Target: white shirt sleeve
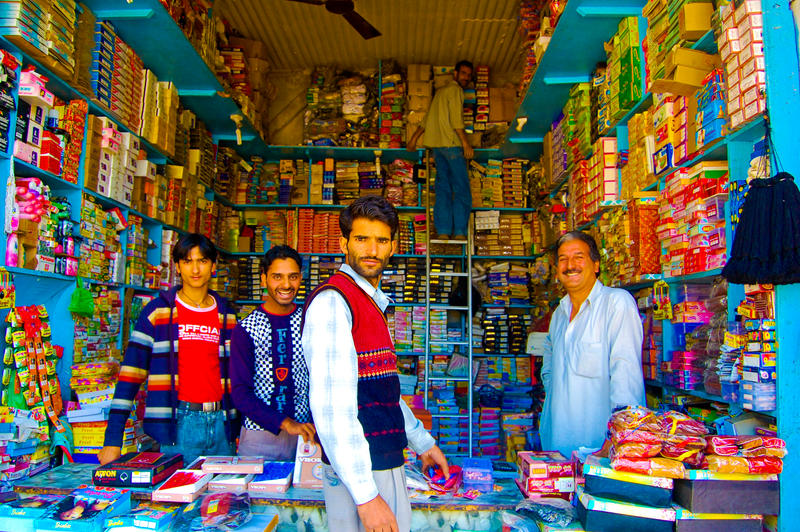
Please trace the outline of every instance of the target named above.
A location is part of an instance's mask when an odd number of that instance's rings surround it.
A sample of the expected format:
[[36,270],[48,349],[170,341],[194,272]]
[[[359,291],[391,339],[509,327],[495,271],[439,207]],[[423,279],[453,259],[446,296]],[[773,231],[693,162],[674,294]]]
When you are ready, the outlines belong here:
[[415,417],[412,411],[404,401],[400,399],[400,406],[403,413],[405,424],[405,430],[410,447],[418,454],[422,454],[432,448],[435,444],[435,440],[424,427],[421,421]]
[[357,355],[351,332],[352,318],[349,307],[341,295],[333,290],[325,290],[317,295],[306,310],[302,339],[303,351],[309,371],[309,403],[317,433],[331,465],[349,491],[357,505],[368,502],[379,494],[373,477],[369,446],[358,418],[357,391],[358,376]]
[[612,409],[621,406],[644,405],[644,385],[641,364],[641,355],[643,336],[643,331],[640,317],[634,299],[628,294],[622,294],[617,304],[612,305],[612,313],[608,322],[609,340],[610,403]]

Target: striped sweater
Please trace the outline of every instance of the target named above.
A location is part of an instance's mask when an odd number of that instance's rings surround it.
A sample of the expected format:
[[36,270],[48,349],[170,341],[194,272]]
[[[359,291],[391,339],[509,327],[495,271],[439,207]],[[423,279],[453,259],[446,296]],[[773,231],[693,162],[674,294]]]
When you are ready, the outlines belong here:
[[[144,431],[162,445],[175,445],[178,374],[178,327],[175,300],[179,286],[168,291],[162,292],[142,310],[128,343],[109,415],[104,444],[108,446],[121,446],[124,428],[133,406],[133,401],[142,383],[146,382],[147,391],[144,418]],[[236,316],[226,300],[213,291],[208,292],[216,300],[221,325],[219,351],[221,380],[223,391],[223,407],[228,414],[226,420],[226,435],[231,442],[238,436],[237,416],[230,396],[229,366],[231,333],[236,324]]]

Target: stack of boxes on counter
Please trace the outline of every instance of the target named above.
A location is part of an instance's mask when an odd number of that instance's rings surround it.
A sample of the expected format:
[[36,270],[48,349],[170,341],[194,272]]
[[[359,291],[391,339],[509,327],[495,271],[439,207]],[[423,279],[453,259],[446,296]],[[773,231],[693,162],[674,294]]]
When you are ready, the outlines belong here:
[[748,0],[738,3],[728,3],[718,8],[722,29],[718,39],[719,52],[726,72],[727,100],[727,113],[730,118],[730,127],[735,129],[765,112],[765,88],[766,82],[763,46],[763,20],[761,0]]
[[728,172],[727,161],[708,161],[698,163],[689,169],[679,168],[666,176],[664,188],[659,192],[659,214],[660,222],[656,229],[661,245],[661,266],[664,277],[673,277],[722,268],[726,261],[725,218],[724,206],[727,194]]
[[578,517],[585,530],[610,530],[637,529],[655,531],[725,530],[760,531],[764,517],[778,514],[778,475],[782,468],[781,459],[786,453],[785,444],[776,437],[753,435],[742,436],[710,435],[706,425],[674,410],[658,416],[649,410],[638,407],[615,413],[609,422],[612,444],[611,459],[590,456],[582,467],[583,484],[576,487]]

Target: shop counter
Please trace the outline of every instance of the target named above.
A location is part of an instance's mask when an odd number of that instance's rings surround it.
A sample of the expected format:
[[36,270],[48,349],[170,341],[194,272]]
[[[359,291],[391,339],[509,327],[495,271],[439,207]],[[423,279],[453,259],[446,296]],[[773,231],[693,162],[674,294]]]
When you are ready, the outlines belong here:
[[[421,495],[411,499],[412,511],[412,530],[430,530],[497,531],[502,529],[497,512],[501,510],[512,510],[523,497],[512,479],[498,479],[494,485],[501,490],[482,494],[472,500],[450,494],[428,498]],[[274,507],[278,509],[281,523],[306,522],[315,532],[326,531],[323,491],[290,487],[286,493],[258,493],[250,497],[254,512],[259,513],[260,507]],[[22,479],[15,483],[15,491],[21,496],[37,494],[67,494],[80,484],[91,484],[93,471],[98,465],[90,464],[69,463],[55,468],[30,478]],[[150,500],[152,488],[130,488],[134,500]]]

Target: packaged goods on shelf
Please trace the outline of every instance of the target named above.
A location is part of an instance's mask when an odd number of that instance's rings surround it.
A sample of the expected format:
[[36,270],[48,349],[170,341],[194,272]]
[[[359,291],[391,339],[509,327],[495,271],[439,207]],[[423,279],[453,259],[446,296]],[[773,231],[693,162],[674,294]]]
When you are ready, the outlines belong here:
[[348,204],[359,197],[359,163],[355,161],[343,161],[337,160],[335,163],[335,195],[338,204]]
[[570,90],[568,98],[563,110],[564,118],[562,125],[564,133],[565,150],[567,154],[567,167],[571,167],[588,156],[592,146],[591,137],[590,86],[588,82],[573,85]]
[[735,129],[766,111],[765,91],[766,81],[763,35],[763,14],[760,0],[756,0],[739,5],[726,4],[720,8],[721,30],[718,34],[717,44],[724,67],[727,99],[725,108],[730,119],[730,128]]
[[262,300],[262,294],[260,264],[260,257],[241,257],[237,259],[238,281],[238,290],[236,299],[243,300]]
[[653,154],[655,150],[655,137],[652,114],[649,109],[632,116],[628,122],[628,137],[629,151],[627,164],[622,166],[620,179],[621,185],[620,196],[624,199],[631,199],[635,192],[643,189],[655,181],[655,175],[653,167]]
[[123,230],[127,224],[118,208],[113,208],[107,211],[90,196],[84,194],[81,210],[80,235],[83,239],[79,246],[79,252],[81,259],[78,265],[78,275],[84,278],[109,283],[122,283],[124,276],[124,266],[119,232]]
[[9,40],[34,57],[62,77],[72,78],[76,65],[74,41],[76,34],[76,3],[72,0],[65,0],[61,2],[28,4],[20,2],[14,2],[5,7],[3,14],[2,33]]
[[[611,40],[608,55],[606,76],[610,94],[607,100],[607,106],[603,115],[605,125],[609,122],[615,123],[642,98],[641,59],[639,44],[639,26],[637,17],[626,17],[620,20],[617,32]],[[601,129],[600,133],[604,135],[607,129]]]
[[698,163],[690,169],[677,169],[665,177],[665,188],[659,192],[659,210],[660,222],[656,229],[662,248],[661,263],[663,276],[670,277],[711,270],[724,266],[726,260],[724,200],[728,177],[727,162],[706,161]]
[[87,363],[101,361],[121,360],[121,355],[118,339],[121,330],[122,312],[122,302],[119,291],[102,285],[93,284],[88,287],[91,293],[94,307],[94,312],[92,317],[73,315],[74,323],[73,362],[78,363]]
[[396,159],[386,167],[386,176],[384,182],[385,185],[383,194],[389,202],[396,206],[414,206],[418,204],[418,198],[417,185],[414,181],[414,164],[410,161],[400,159]]
[[502,179],[503,207],[528,207],[528,186],[526,174],[527,166],[529,161],[525,159],[511,158],[503,160],[502,167]]
[[569,167],[568,162],[567,129],[568,125],[565,116],[562,111],[553,123],[551,129],[552,134],[550,154],[551,160],[550,166],[552,174],[550,182],[553,185],[563,182],[565,175],[568,171]]
[[239,278],[237,261],[229,259],[223,255],[219,257],[217,261],[215,274],[210,278],[209,288],[215,291],[224,297],[232,301],[235,300],[239,290],[238,285]]

